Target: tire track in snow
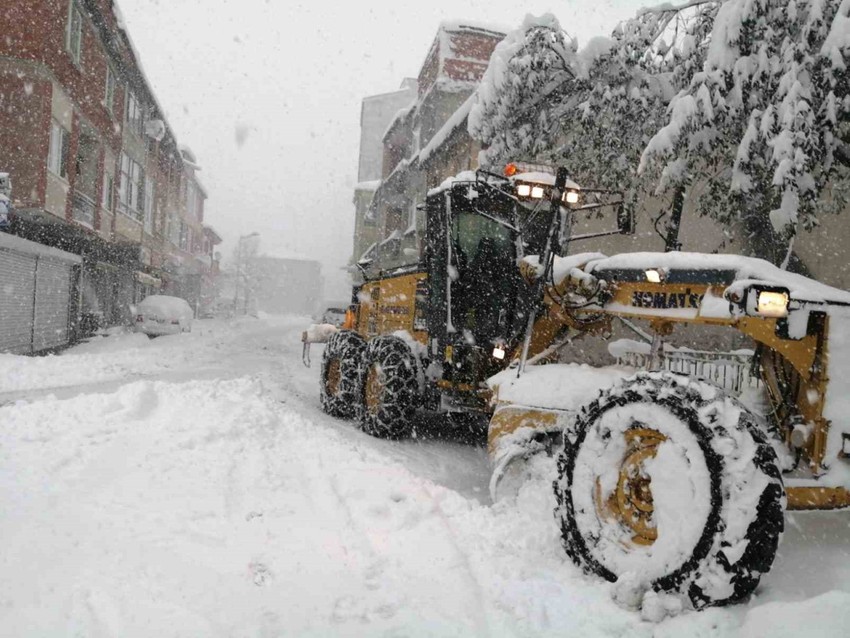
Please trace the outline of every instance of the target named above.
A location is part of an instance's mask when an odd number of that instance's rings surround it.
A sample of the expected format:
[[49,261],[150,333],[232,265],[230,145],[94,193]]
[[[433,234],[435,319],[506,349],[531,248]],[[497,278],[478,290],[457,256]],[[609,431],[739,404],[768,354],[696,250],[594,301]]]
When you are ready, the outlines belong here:
[[419,489],[433,504],[434,510],[450,541],[463,566],[468,578],[467,580],[477,603],[475,619],[477,634],[481,636],[491,636],[491,631],[483,587],[470,562],[468,554],[462,549],[455,532],[438,499],[426,487],[419,485]]

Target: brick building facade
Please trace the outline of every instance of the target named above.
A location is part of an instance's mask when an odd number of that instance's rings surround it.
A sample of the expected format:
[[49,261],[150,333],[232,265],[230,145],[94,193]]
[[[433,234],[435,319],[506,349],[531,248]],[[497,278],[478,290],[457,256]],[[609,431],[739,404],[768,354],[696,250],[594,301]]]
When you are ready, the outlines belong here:
[[0,171],[10,173],[14,188],[11,233],[82,256],[83,260],[79,286],[81,312],[110,325],[127,319],[130,304],[155,291],[181,295],[198,308],[202,300],[201,283],[213,271],[213,245],[218,235],[204,232],[204,204],[207,194],[197,175],[197,160],[187,148],[179,146],[143,70],[117,7],[112,0],[6,0],[1,14],[0,56]]

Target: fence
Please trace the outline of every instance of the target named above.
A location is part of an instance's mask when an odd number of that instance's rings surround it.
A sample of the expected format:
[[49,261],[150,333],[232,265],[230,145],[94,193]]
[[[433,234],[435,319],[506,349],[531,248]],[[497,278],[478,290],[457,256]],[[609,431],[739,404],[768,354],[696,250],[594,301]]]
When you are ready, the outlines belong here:
[[[661,367],[665,370],[694,377],[713,384],[737,396],[745,390],[759,388],[761,384],[760,376],[752,374],[753,364],[753,350],[742,350],[731,352],[698,351],[685,349],[666,350],[660,355]],[[617,364],[647,370],[651,359],[649,352],[641,348],[636,350],[617,353]]]

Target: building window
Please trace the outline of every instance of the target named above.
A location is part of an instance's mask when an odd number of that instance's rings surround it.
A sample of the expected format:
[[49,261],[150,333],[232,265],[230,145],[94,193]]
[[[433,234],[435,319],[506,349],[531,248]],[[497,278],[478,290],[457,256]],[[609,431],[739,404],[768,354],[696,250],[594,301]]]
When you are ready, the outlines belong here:
[[114,178],[110,173],[105,173],[104,176],[103,192],[102,197],[102,207],[106,210],[111,212],[113,207]]
[[66,47],[75,65],[80,66],[82,45],[82,17],[80,12],[76,6],[75,1],[71,0],[69,7],[68,27],[66,37]]
[[144,202],[144,229],[148,234],[152,234],[154,214],[154,185],[153,180],[145,180],[144,189],[145,187]]
[[194,182],[189,182],[187,185],[187,211],[190,217],[199,221],[201,220],[200,208],[201,200],[200,191]]
[[126,91],[125,110],[125,122],[130,130],[142,138],[144,122],[142,107],[132,90],[128,87]]
[[188,251],[189,241],[189,227],[185,223],[181,221],[180,224],[179,247],[181,250]]
[[169,238],[171,242],[176,246],[178,246],[180,241],[181,227],[181,221],[172,215],[170,233]]
[[122,157],[119,190],[119,202],[118,211],[138,221],[143,221],[145,194],[145,177],[144,172],[140,165],[124,153]]
[[115,76],[110,66],[107,65],[106,73],[105,96],[105,106],[110,113],[113,113],[116,82]]
[[69,134],[57,121],[53,120],[51,124],[49,153],[48,156],[48,169],[56,175],[64,179],[67,178],[67,169],[69,146]]

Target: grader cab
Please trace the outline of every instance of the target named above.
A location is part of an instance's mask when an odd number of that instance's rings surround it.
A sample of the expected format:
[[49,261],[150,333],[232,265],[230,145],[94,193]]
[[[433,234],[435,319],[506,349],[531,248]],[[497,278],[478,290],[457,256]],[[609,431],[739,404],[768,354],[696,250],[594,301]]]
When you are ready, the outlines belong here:
[[[421,259],[389,271],[370,261],[361,264],[366,281],[355,289],[345,328],[332,334],[323,353],[320,394],[324,410],[336,416],[356,417],[366,433],[395,438],[407,435],[421,412],[477,413],[489,416],[488,449],[495,467],[490,491],[497,498],[502,480],[536,464],[552,475],[563,547],[580,567],[611,581],[634,580],[638,589],[679,594],[695,608],[740,601],[750,594],[773,563],[784,524],[784,510],[850,508],[850,419],[844,404],[845,361],[850,362],[850,339],[844,314],[850,314],[850,294],[778,269],[764,261],[737,256],[686,253],[566,254],[577,212],[606,208],[617,212],[615,233],[629,233],[634,225],[618,193],[582,188],[568,180],[563,169],[552,172],[525,169],[503,178],[483,173],[460,175],[428,193]],[[679,325],[726,327],[754,343],[752,366],[759,402],[735,397],[700,376],[663,370],[663,340]],[[608,338],[614,321],[643,322],[654,335],[644,371],[567,364],[532,365],[552,360],[560,347],[579,336]]]

